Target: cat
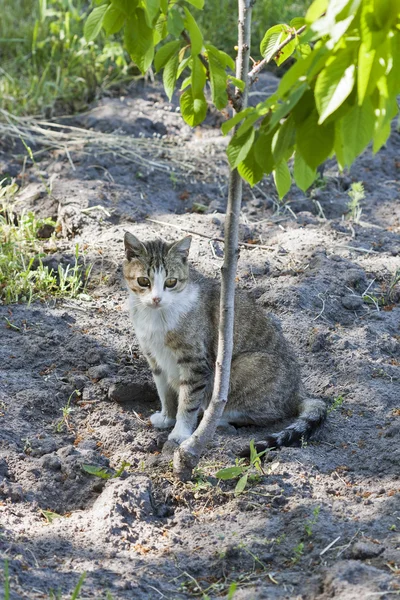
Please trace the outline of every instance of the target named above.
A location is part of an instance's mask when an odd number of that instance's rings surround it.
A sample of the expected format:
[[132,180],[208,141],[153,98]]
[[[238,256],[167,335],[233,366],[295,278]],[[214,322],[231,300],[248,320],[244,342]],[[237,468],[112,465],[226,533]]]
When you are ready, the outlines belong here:
[[[191,240],[190,235],[173,243],[156,240],[143,242],[127,231],[124,240],[126,257],[123,264],[123,272],[129,291],[129,310],[138,341],[151,369],[161,403],[161,410],[149,417],[154,428],[163,429],[173,427],[168,439],[179,444],[190,436],[196,428],[199,415],[207,407],[212,395],[218,336],[220,287],[217,282],[203,276],[187,263]],[[308,439],[326,418],[326,406],[322,400],[307,398],[302,387],[298,363],[290,345],[281,332],[280,326],[257,305],[246,292],[237,289],[235,297],[234,347],[232,361],[229,396],[223,415],[222,424],[247,425],[263,425],[290,417],[297,417],[291,425],[256,445],[257,449],[299,444]]]

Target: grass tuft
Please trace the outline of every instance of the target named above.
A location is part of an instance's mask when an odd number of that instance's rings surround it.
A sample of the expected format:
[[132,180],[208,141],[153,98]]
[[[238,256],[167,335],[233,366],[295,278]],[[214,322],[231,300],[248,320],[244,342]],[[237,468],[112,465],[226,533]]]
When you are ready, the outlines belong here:
[[[49,241],[39,239],[41,229],[45,226],[57,226],[51,219],[37,219],[33,212],[23,212],[18,216],[14,210],[13,198],[18,189],[15,183],[1,186],[5,182],[0,182],[0,304],[23,302],[30,304],[33,300],[42,300],[48,297],[79,297],[85,293],[85,283],[90,273],[90,268],[85,268],[81,263],[78,244],[76,245],[73,263],[65,266],[59,265],[57,271],[42,263],[46,255],[45,246],[49,247]],[[56,243],[53,236],[53,249]]]

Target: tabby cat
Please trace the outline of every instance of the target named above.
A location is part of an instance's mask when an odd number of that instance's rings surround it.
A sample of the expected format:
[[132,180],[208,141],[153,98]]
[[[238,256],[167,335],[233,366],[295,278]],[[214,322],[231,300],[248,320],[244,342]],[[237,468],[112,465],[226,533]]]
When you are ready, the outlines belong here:
[[[141,348],[151,368],[161,403],[161,411],[153,414],[150,419],[154,427],[161,429],[173,427],[168,439],[179,443],[188,438],[196,427],[199,414],[207,407],[212,394],[218,335],[220,287],[217,282],[204,277],[187,264],[191,236],[170,244],[160,240],[142,242],[127,231],[124,238],[126,257],[123,264],[123,271],[129,290],[129,303],[131,319]],[[238,290],[235,297],[235,318],[234,341],[229,398],[223,414],[223,423],[262,425],[289,417],[297,417],[293,424],[258,444],[257,448],[297,444],[307,439],[327,416],[324,401],[306,398],[301,383],[299,367],[293,352],[276,322],[263,312],[245,292]]]

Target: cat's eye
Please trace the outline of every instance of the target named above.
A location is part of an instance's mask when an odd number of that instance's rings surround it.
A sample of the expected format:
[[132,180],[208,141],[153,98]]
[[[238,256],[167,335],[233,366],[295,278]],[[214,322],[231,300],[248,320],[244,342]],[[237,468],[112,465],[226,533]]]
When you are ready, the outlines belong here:
[[169,278],[165,280],[165,286],[168,288],[173,288],[175,287],[177,283],[177,279],[175,278]]
[[150,281],[148,278],[144,277],[138,277],[137,280],[138,284],[142,287],[150,287]]

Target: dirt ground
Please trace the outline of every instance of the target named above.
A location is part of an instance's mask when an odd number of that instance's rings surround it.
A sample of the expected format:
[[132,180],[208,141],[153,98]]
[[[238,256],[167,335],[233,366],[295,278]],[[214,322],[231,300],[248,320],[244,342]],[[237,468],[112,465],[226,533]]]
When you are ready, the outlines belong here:
[[[327,163],[323,178],[305,195],[294,187],[280,207],[270,178],[252,190],[246,186],[241,223],[241,240],[254,245],[241,247],[237,282],[277,317],[298,355],[309,393],[326,400],[330,408],[328,421],[316,438],[301,448],[285,448],[268,456],[263,477],[252,482],[240,496],[234,497],[235,481],[217,481],[216,470],[233,465],[238,452],[253,438],[261,439],[271,430],[248,428],[218,430],[191,483],[178,483],[173,478],[170,454],[161,452],[168,433],[154,430],[147,419],[159,407],[155,389],[129,322],[120,265],[123,258],[123,233],[127,230],[146,240],[158,236],[170,241],[184,235],[179,229],[195,231],[190,257],[200,271],[218,279],[221,262],[228,170],[224,152],[227,141],[219,132],[220,116],[210,113],[205,124],[194,131],[182,123],[175,100],[168,104],[160,87],[140,83],[123,98],[103,98],[86,114],[65,120],[64,124],[127,137],[138,150],[139,162],[133,163],[117,150],[107,153],[99,146],[45,152],[37,165],[24,168],[10,139],[0,140],[0,180],[6,175],[15,176],[21,188],[17,210],[34,210],[38,216],[59,218],[62,228],[50,264],[69,263],[77,242],[93,268],[87,298],[0,307],[0,554],[9,561],[10,599],[70,598],[81,574],[87,572],[80,598],[146,599],[227,598],[230,583],[237,582],[234,600],[391,599],[400,593],[400,291],[393,278],[400,265],[400,206],[399,197],[400,135],[395,123],[390,141],[375,157],[367,150],[348,173],[340,176],[334,162]],[[360,224],[346,219],[349,185],[361,180],[366,188]],[[105,480],[83,471],[82,464],[102,466],[115,473],[125,460],[128,464],[121,476]],[[255,103],[276,82],[266,74],[252,98]],[[69,399],[72,410],[65,424],[62,411]],[[0,597],[5,597],[3,568],[0,573]],[[51,182],[51,195],[47,195],[41,179]],[[49,522],[43,510],[61,514]]]

